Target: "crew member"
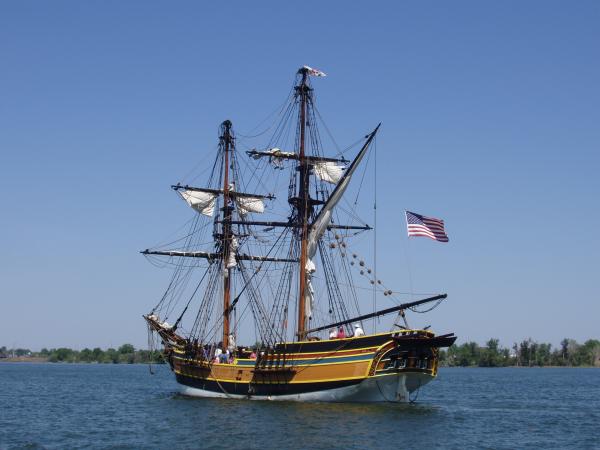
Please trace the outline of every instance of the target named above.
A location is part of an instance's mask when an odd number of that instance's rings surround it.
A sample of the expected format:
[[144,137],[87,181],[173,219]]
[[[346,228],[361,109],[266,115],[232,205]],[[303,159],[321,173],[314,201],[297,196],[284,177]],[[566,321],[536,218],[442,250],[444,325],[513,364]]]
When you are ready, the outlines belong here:
[[359,323],[355,323],[354,326],[354,337],[358,337],[366,335],[365,334],[364,330],[361,327]]
[[227,349],[228,349],[230,354],[233,355],[235,351],[236,347],[236,345],[235,338],[233,334],[229,334],[228,339],[228,345]]

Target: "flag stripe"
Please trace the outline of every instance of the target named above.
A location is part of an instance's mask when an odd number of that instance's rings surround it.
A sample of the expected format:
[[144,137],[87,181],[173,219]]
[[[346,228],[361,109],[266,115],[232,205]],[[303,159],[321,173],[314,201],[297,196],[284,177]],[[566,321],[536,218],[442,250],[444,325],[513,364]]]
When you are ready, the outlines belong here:
[[424,236],[429,237],[435,240],[440,240],[447,239],[447,237],[443,236],[436,236],[430,233],[425,232],[421,231],[413,231],[409,234],[412,236]]
[[422,236],[424,235],[432,238],[433,239],[447,239],[447,237],[446,236],[437,234],[438,235],[432,234],[432,233],[420,230],[411,230],[410,232],[410,236]]
[[409,226],[409,230],[417,232],[419,231],[426,232],[430,234],[434,235],[434,232],[427,228],[428,227],[414,226]]
[[444,226],[436,225],[429,224],[424,222],[426,226],[432,229],[441,230],[439,231],[444,231]]
[[448,242],[449,240],[444,228],[444,220],[423,216],[406,210],[406,216],[408,236],[426,237],[441,242]]

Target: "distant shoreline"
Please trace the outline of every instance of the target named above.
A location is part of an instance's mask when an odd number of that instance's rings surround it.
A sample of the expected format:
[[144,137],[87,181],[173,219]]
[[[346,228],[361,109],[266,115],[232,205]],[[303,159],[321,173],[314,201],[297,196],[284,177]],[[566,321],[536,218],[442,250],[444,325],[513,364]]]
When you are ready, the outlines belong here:
[[8,349],[5,347],[0,347],[0,362],[47,363],[82,363],[91,364],[95,363],[104,364],[121,364],[148,363],[163,364],[164,360],[161,351],[155,350],[148,350],[136,349],[132,344],[124,344],[116,349],[112,348],[104,350],[98,347],[92,349],[86,348],[79,350],[75,350],[65,347],[48,349],[44,348],[38,352],[33,352],[28,349]]
[[0,358],[0,363],[6,362],[7,363],[21,362],[30,363],[42,363],[49,362],[48,358],[38,357],[10,357],[8,358]]
[[600,369],[598,366],[584,365],[574,366],[576,365],[569,365],[537,366],[524,366],[511,365],[507,366],[439,366],[439,369],[465,369],[501,369],[505,368],[528,369],[567,369],[577,368],[594,369]]
[[[4,358],[0,359],[0,364],[4,363],[11,364],[18,363],[31,364],[33,363],[55,365],[55,364],[64,365],[80,364],[85,365],[129,365],[166,364],[163,362],[102,362],[93,361],[89,362],[81,361],[51,361],[47,358],[37,357],[13,357],[9,358]],[[483,366],[440,366],[439,369],[455,369],[459,368],[474,369],[498,369],[507,368],[530,369],[557,369],[555,368],[566,369],[580,368],[591,369],[600,369],[600,367],[587,365],[573,366],[575,365],[531,366],[524,366],[510,365],[508,366],[482,367]]]
[[[500,346],[498,339],[490,338],[483,347],[475,342],[468,342],[458,345],[452,345],[446,349],[439,349],[439,358],[438,367],[517,367],[521,368],[540,367],[600,367],[600,340],[589,339],[582,343],[566,338],[562,340],[559,348],[554,348],[548,343],[539,343],[529,338],[508,348]],[[64,347],[48,349],[44,348],[37,353],[25,348],[8,349],[4,346],[0,347],[0,362],[46,363],[123,364],[145,363],[165,364],[164,353],[158,349],[137,349],[131,344],[124,344],[116,348],[102,349],[98,347],[79,350]]]
[[89,362],[79,361],[50,361],[46,358],[39,358],[35,357],[27,358],[18,357],[16,358],[6,358],[0,359],[0,364],[37,364],[60,365],[78,365],[76,364],[85,365],[146,365],[150,364],[155,365],[164,365],[164,362],[158,362],[154,361],[150,362],[102,362],[93,361]]

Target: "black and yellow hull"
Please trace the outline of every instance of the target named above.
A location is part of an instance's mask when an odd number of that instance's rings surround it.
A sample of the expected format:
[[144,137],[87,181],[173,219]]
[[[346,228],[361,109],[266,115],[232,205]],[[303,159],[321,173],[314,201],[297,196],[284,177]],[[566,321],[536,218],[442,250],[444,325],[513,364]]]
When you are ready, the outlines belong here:
[[420,330],[409,330],[353,338],[319,341],[311,341],[279,344],[259,360],[238,358],[229,364],[212,363],[196,355],[188,348],[177,346],[167,346],[166,351],[169,363],[184,394],[194,396],[278,400],[331,401],[407,401],[410,394],[433,379],[437,375],[438,361],[438,349],[452,344],[456,338],[452,336],[435,337],[432,332]]

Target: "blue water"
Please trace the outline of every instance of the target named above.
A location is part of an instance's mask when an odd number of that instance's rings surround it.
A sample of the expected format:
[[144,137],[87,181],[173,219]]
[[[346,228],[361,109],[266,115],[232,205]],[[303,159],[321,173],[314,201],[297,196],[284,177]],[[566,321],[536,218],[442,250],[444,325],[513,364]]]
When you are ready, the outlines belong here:
[[257,448],[359,449],[382,448],[516,449],[527,448],[562,449],[600,449],[600,369],[442,369],[437,379],[422,389],[415,405],[373,404],[321,404],[237,401],[186,398],[177,394],[177,387],[167,366],[155,367],[156,375],[150,375],[146,365],[2,364],[0,368],[0,449],[143,448]]

